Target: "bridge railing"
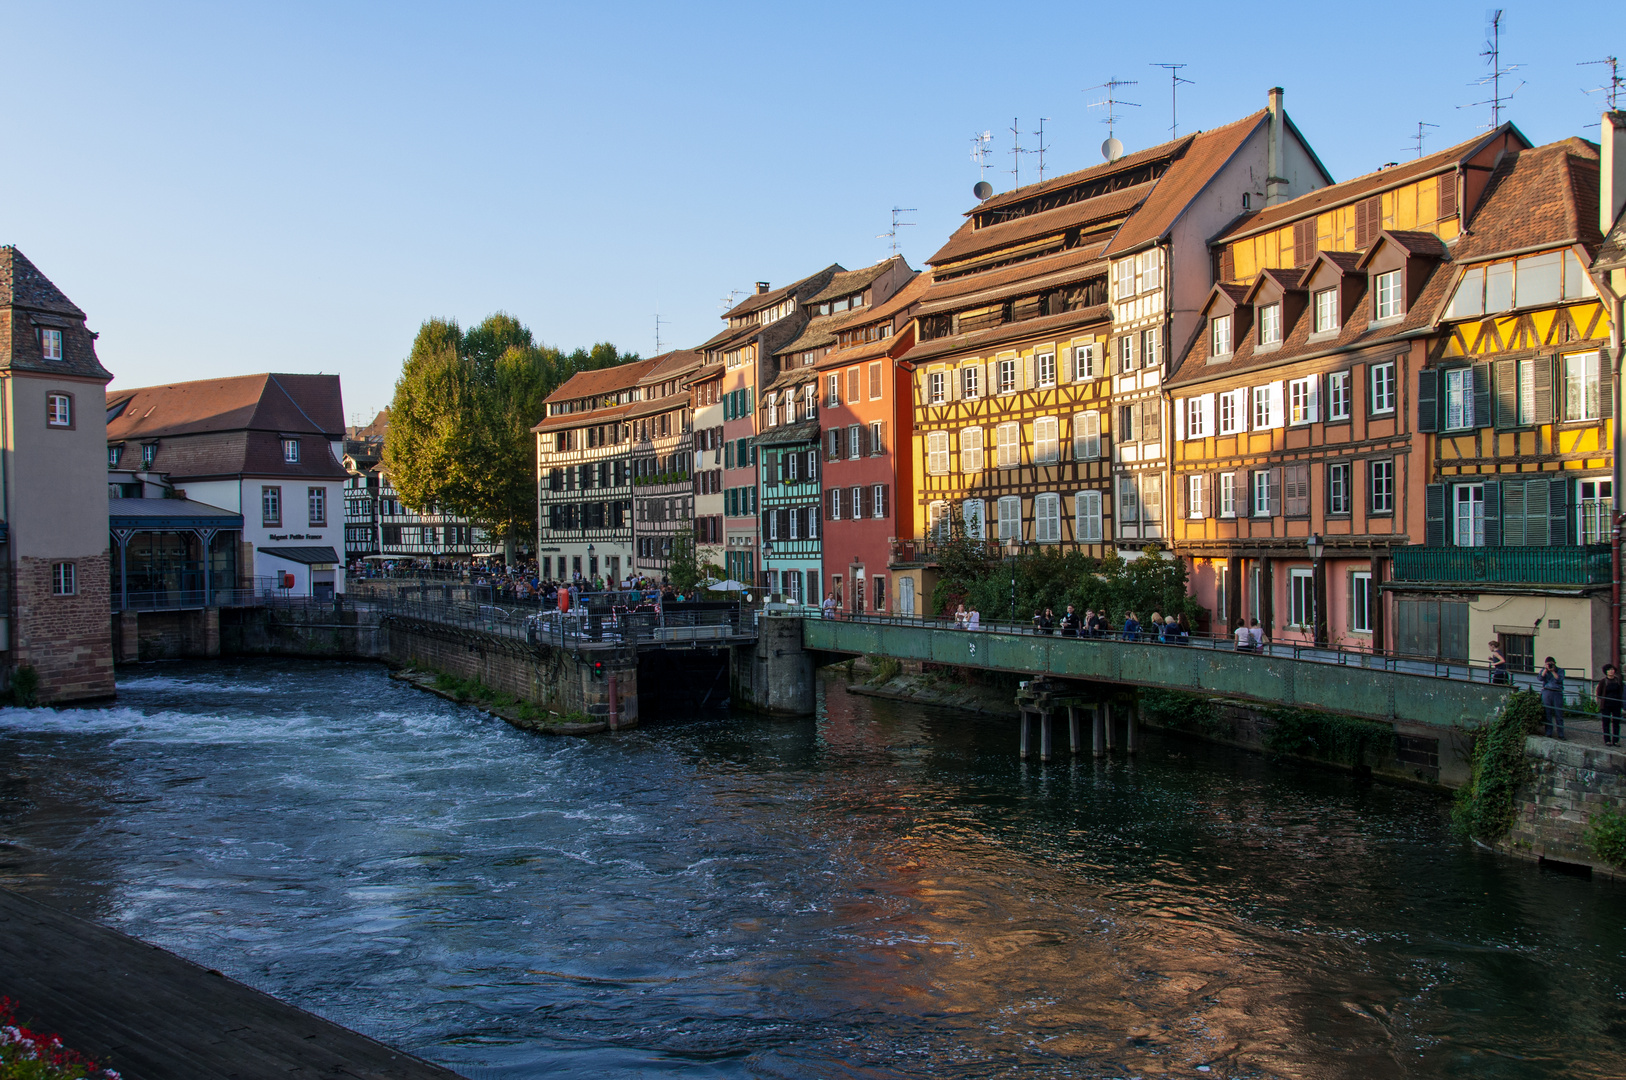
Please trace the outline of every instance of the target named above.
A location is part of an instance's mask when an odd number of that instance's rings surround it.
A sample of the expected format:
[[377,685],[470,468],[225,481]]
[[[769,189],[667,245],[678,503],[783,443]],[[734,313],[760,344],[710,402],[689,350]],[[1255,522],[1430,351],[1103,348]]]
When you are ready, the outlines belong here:
[[385,597],[362,603],[381,613],[523,640],[532,645],[552,644],[560,647],[722,643],[755,635],[754,619],[738,605],[707,605],[688,608],[683,605],[667,605],[658,610],[578,606],[562,612],[554,608],[437,599],[425,600]]
[[[1404,653],[1349,645],[1267,641],[1258,649],[1239,650],[1231,636],[1192,634],[1162,638],[1143,627],[1135,636],[1126,636],[1121,626],[1095,634],[1065,634],[1058,626],[1047,631],[1029,623],[994,620],[971,627],[950,617],[857,614],[841,611],[836,617],[844,621],[888,625],[908,625],[960,633],[994,632],[1015,635],[1056,637],[1138,643],[1151,648],[1189,648],[1270,656],[1320,664],[1349,666],[1489,684],[1503,684],[1522,689],[1539,689],[1539,678],[1535,672],[1493,671],[1488,661]],[[1564,665],[1566,702],[1591,700],[1592,678],[1584,665]]]

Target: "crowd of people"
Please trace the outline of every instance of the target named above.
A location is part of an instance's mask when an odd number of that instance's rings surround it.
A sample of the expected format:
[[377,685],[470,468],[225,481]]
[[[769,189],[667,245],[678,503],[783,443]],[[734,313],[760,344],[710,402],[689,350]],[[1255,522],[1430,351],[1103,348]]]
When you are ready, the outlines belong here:
[[488,588],[491,602],[537,603],[544,608],[599,601],[625,607],[698,601],[708,598],[702,586],[680,591],[667,581],[636,575],[607,580],[603,575],[574,574],[570,580],[542,579],[535,559],[508,564],[496,559],[482,564],[440,562],[411,564],[377,560],[353,563],[348,573],[357,578],[410,575],[430,577]]

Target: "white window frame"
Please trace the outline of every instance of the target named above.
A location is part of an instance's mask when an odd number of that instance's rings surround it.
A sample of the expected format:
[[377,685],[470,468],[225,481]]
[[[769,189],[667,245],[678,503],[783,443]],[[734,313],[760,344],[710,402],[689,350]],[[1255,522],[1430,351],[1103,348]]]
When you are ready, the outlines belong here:
[[1233,318],[1231,314],[1212,316],[1210,320],[1210,354],[1215,357],[1232,355],[1234,344],[1232,332]]
[[1137,354],[1138,346],[1138,334],[1125,334],[1118,337],[1119,372],[1128,372],[1136,370],[1139,366]]
[[[834,487],[830,489],[831,505],[831,520],[842,520],[842,489],[839,487]],[[938,503],[933,506],[939,506],[942,504]]]
[[1335,286],[1318,290],[1313,295],[1314,318],[1313,331],[1318,334],[1335,332],[1340,328],[1339,317],[1338,290]]
[[980,474],[985,468],[984,453],[984,429],[978,426],[961,429],[959,438],[960,458],[960,471],[965,474]]
[[50,361],[61,361],[63,357],[63,343],[61,330],[52,328],[41,328],[42,359]]
[[1375,319],[1379,321],[1400,317],[1405,314],[1403,286],[1403,270],[1397,269],[1389,272],[1377,274],[1374,279]]
[[1328,374],[1328,400],[1327,419],[1329,421],[1350,420],[1352,411],[1351,372],[1346,370]]
[[968,400],[980,397],[980,377],[982,370],[980,363],[975,365],[966,365],[960,369],[960,376],[962,397]]
[[53,562],[52,569],[52,596],[77,596],[77,567],[75,562],[69,561]]
[[1450,431],[1471,429],[1475,427],[1474,404],[1474,382],[1473,371],[1469,366],[1444,370],[1444,388],[1445,406],[1444,429]]
[[[932,371],[927,374],[928,384],[927,389],[928,405],[942,405],[947,400],[946,387],[947,380],[945,371]],[[831,376],[833,381],[836,377]]]
[[840,395],[840,374],[831,372],[826,377],[826,406],[832,408],[837,407],[841,404]]
[[1289,395],[1289,411],[1288,422],[1290,426],[1303,425],[1319,421],[1319,375],[1290,380],[1288,385]]
[[1564,391],[1564,422],[1596,421],[1601,418],[1601,385],[1602,371],[1601,354],[1597,351],[1562,355]]
[[1098,543],[1102,541],[1102,493],[1098,490],[1078,491],[1075,496],[1075,540],[1080,543]]
[[1314,606],[1314,573],[1312,568],[1293,567],[1289,569],[1288,593],[1289,609],[1289,624],[1293,629],[1310,630],[1315,615]]
[[1036,417],[1033,422],[1033,453],[1032,460],[1034,464],[1056,464],[1059,460],[1059,419],[1055,417]]
[[961,502],[961,517],[963,530],[968,539],[986,540],[986,508],[982,499],[966,499]]
[[1054,351],[1038,353],[1035,358],[1035,367],[1037,388],[1054,388],[1057,384],[1056,356]]
[[298,463],[300,459],[300,447],[298,439],[282,439],[283,463]]
[[1196,473],[1188,476],[1187,516],[1191,519],[1203,519],[1208,516],[1205,508],[1208,489],[1208,474]]
[[308,527],[324,527],[328,524],[327,507],[327,493],[325,487],[316,486],[307,488],[307,507]]
[[1017,369],[1017,360],[1013,358],[1005,358],[997,361],[998,395],[1004,395],[1015,393],[1018,388],[1016,373]]
[[1371,410],[1372,415],[1387,415],[1396,411],[1396,366],[1394,361],[1371,365],[1369,378]]
[[1577,542],[1583,545],[1609,543],[1614,510],[1611,478],[1586,478],[1578,481],[1576,507],[1577,512],[1576,533]]
[[1459,547],[1485,547],[1484,516],[1484,483],[1459,483],[1451,486],[1451,520],[1453,545]]
[[1099,373],[1098,355],[1096,343],[1087,343],[1075,347],[1073,351],[1074,361],[1074,381],[1098,378]]
[[1351,594],[1350,598],[1351,616],[1351,631],[1358,633],[1373,633],[1372,609],[1374,598],[1372,594],[1372,573],[1368,571],[1356,571],[1351,574]]
[[946,475],[949,470],[950,451],[948,433],[944,431],[927,432],[927,474],[932,475]]
[[1257,344],[1262,347],[1281,344],[1282,338],[1282,317],[1281,302],[1259,305],[1257,309]]
[[1366,469],[1369,492],[1369,512],[1376,514],[1390,514],[1394,512],[1395,466],[1394,459],[1379,459],[1369,461]]
[[1252,517],[1270,517],[1269,487],[1270,469],[1254,471],[1251,475],[1251,501]]
[[73,426],[72,405],[72,399],[70,395],[64,392],[51,392],[46,395],[47,411],[47,425],[51,427],[68,428]]
[[1092,410],[1075,414],[1073,420],[1074,460],[1094,460],[1101,457],[1100,412]]
[[1218,394],[1218,419],[1217,433],[1222,436],[1238,434],[1247,431],[1246,424],[1249,392],[1247,388],[1243,388]]
[[1345,515],[1353,513],[1352,466],[1347,462],[1332,462],[1327,464],[1327,494],[1328,499],[1327,514]]
[[1236,518],[1235,486],[1236,472],[1226,472],[1219,475],[1219,511],[1218,516],[1222,518]]
[[847,429],[848,451],[847,456],[849,460],[859,459],[862,455],[862,424],[849,424]]

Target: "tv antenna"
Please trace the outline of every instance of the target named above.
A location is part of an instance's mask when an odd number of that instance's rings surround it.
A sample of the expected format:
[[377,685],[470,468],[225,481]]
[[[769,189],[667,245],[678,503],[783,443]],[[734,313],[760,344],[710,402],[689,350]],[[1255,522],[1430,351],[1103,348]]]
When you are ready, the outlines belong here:
[[1423,155],[1423,147],[1426,134],[1425,129],[1438,127],[1440,125],[1419,121],[1417,122],[1417,131],[1413,138],[1415,144],[1413,148],[1416,152],[1416,156],[1420,159]]
[[1194,81],[1181,77],[1178,72],[1188,64],[1181,63],[1154,63],[1148,66],[1158,67],[1169,71],[1171,79],[1171,138],[1178,138],[1177,103],[1178,86],[1182,84],[1195,85]]
[[1013,124],[1009,129],[1013,136],[1013,147],[1009,152],[1012,156],[1013,164],[1012,171],[1015,187],[1020,187],[1020,159],[1022,155],[1034,152],[1020,146],[1020,139],[1019,122],[1018,118],[1013,118]]
[[725,311],[731,310],[737,297],[742,294],[742,290],[733,289],[725,296],[720,299],[720,303]]
[[1475,86],[1491,85],[1493,97],[1458,108],[1474,108],[1486,105],[1491,105],[1491,121],[1488,128],[1494,129],[1500,125],[1500,115],[1506,104],[1525,84],[1523,80],[1504,96],[1500,89],[1501,81],[1519,69],[1520,65],[1502,66],[1500,59],[1500,25],[1504,15],[1504,9],[1496,9],[1489,13],[1489,35],[1479,56],[1486,58],[1491,70],[1490,74],[1469,84]]
[[654,317],[655,325],[655,355],[661,355],[662,351],[661,327],[663,323],[669,324],[670,320],[664,320],[657,311]]
[[898,220],[901,214],[916,212],[916,208],[901,208],[894,206],[891,212],[891,229],[886,233],[878,234],[877,238],[890,239],[890,248],[893,258],[898,254],[899,246],[897,235],[899,227],[913,226],[917,223]]
[[1619,95],[1623,85],[1626,85],[1626,79],[1618,75],[1618,58],[1612,55],[1598,61],[1582,62],[1576,66],[1608,65],[1610,74],[1606,85],[1582,91],[1587,94],[1603,92],[1607,94],[1609,111],[1615,111],[1618,106]]
[[1106,82],[1085,90],[1107,90],[1107,95],[1104,100],[1090,103],[1089,108],[1105,107],[1107,112],[1102,121],[1109,127],[1109,138],[1102,145],[1103,156],[1110,162],[1122,156],[1123,150],[1122,144],[1115,136],[1115,126],[1120,117],[1117,110],[1120,106],[1139,107],[1138,103],[1128,102],[1117,98],[1116,92],[1119,87],[1139,84],[1137,80],[1121,80],[1114,76]]
[[979,168],[979,181],[985,180],[991,153],[992,134],[990,130],[986,130],[979,134],[974,134],[971,138],[971,144],[970,161]]
[[1044,123],[1051,118],[1040,118],[1038,130],[1034,133],[1038,140],[1037,157],[1039,176],[1039,181],[1043,182],[1045,170],[1044,157],[1046,149],[1044,138]]

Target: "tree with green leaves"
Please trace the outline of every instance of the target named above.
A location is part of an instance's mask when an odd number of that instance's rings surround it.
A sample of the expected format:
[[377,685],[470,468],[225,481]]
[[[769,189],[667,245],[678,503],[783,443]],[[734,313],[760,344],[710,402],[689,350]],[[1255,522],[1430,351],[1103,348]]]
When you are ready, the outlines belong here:
[[530,430],[545,414],[544,400],[572,375],[639,359],[606,343],[568,353],[536,343],[531,331],[511,315],[498,312],[465,332],[452,320],[430,319],[421,326],[396,385],[382,462],[403,502],[419,511],[437,508],[478,522],[503,541],[510,560],[516,541],[536,535],[535,437]]
[[697,552],[692,536],[687,532],[681,530],[673,536],[667,576],[671,584],[680,591],[688,591],[702,579],[703,573],[697,558]]

